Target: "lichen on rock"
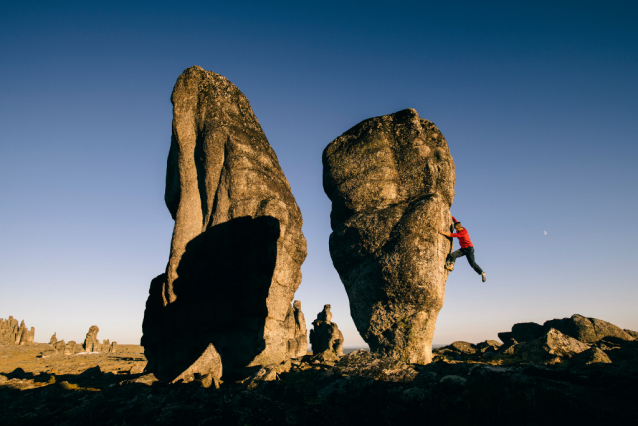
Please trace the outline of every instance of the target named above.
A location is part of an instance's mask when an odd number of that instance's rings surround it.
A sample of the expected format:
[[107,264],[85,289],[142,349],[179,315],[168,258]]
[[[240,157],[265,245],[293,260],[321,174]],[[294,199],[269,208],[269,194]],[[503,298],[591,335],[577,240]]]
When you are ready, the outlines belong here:
[[420,118],[415,109],[406,109],[393,114],[368,119],[358,124],[330,143],[323,152],[323,184],[325,192],[332,202],[330,248],[330,254],[348,295],[353,319],[360,334],[372,350],[408,362],[428,363],[432,360],[431,343],[438,314],[443,304],[445,284],[449,272],[444,269],[445,260],[452,247],[451,240],[440,235],[439,230],[448,229],[451,224],[450,207],[454,197],[454,164],[446,141],[439,129],[430,121]]
[[219,355],[225,371],[247,366],[278,364],[288,357],[290,329],[291,302],[301,280],[300,268],[306,256],[306,241],[301,231],[302,217],[276,156],[243,93],[225,77],[195,66],[184,71],[176,82],[171,99],[173,106],[172,138],[167,163],[165,202],[175,222],[166,272],[152,280],[144,318],[142,344],[149,362],[147,369],[159,379],[172,381],[184,372],[212,346]]

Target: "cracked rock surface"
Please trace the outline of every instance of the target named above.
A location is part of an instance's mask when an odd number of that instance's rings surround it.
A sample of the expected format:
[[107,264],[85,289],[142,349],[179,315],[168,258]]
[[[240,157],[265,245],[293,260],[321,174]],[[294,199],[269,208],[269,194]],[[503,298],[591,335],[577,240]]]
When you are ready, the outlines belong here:
[[325,192],[332,202],[331,222],[332,230],[329,245],[331,257],[348,295],[352,316],[357,329],[372,351],[412,363],[426,363],[432,360],[431,344],[437,317],[443,303],[448,272],[444,267],[446,257],[452,248],[451,240],[437,233],[451,226],[450,207],[453,201],[455,177],[454,164],[446,141],[439,129],[431,122],[421,118],[414,109],[405,109],[396,113],[364,120],[330,143],[323,152],[323,184]]

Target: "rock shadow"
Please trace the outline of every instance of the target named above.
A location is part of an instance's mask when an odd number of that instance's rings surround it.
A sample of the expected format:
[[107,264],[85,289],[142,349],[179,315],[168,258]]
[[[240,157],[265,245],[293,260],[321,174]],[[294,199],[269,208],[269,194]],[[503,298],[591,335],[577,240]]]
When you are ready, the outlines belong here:
[[149,303],[145,316],[143,344],[149,364],[148,370],[154,373],[159,380],[171,381],[193,364],[211,343],[220,355],[225,375],[247,365],[265,349],[264,330],[268,310],[266,303],[272,281],[277,259],[277,243],[280,233],[279,221],[271,216],[251,217],[247,216],[230,220],[211,227],[187,244],[185,252],[177,268],[178,277],[173,284],[173,291],[177,299],[162,309],[153,309],[156,313],[151,315]]

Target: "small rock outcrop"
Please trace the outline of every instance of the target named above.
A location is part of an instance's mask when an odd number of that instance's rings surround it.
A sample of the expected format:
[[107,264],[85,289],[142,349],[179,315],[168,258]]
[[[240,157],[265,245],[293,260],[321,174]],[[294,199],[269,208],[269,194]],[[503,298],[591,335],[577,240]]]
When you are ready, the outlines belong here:
[[289,342],[297,333],[291,302],[301,281],[301,266],[306,256],[306,241],[301,230],[302,216],[278,161],[246,97],[225,77],[195,66],[186,70],[177,80],[172,94],[173,114],[172,136],[167,165],[165,202],[175,222],[166,272],[152,280],[144,316],[142,344],[148,361],[147,370],[163,381],[172,381],[195,373],[191,367],[196,365],[200,375],[220,373],[212,370],[207,373],[202,369],[218,367],[217,356],[221,359],[224,372],[251,366],[278,364],[289,357]]
[[606,337],[617,337],[624,340],[634,340],[634,337],[620,328],[608,322],[594,318],[587,318],[580,315],[576,314],[569,318],[551,320],[544,323],[543,328],[546,330],[550,328],[554,328],[565,334],[581,341],[591,343],[596,342]]
[[53,332],[55,333],[51,336],[49,344],[54,345],[56,344],[58,340],[56,335],[57,333],[58,332]]
[[310,332],[310,341],[312,348],[313,355],[317,355],[328,352],[339,357],[343,355],[343,348],[344,338],[336,323],[332,322],[332,314],[330,311],[331,307],[328,303],[317,316],[317,319],[313,323],[313,328]]
[[590,343],[597,342],[606,337],[614,337],[629,341],[634,340],[631,330],[624,330],[617,326],[608,322],[594,318],[589,318],[576,314],[568,318],[548,320],[542,325],[533,322],[523,323],[518,323],[513,326],[511,332],[506,332],[498,333],[499,338],[507,345],[511,345],[510,339],[518,343],[529,342],[537,339],[553,329],[557,330],[566,335],[585,343]]
[[86,352],[99,352],[102,350],[102,346],[97,337],[98,331],[99,333],[99,328],[95,325],[90,327],[85,339],[83,346]]
[[18,321],[11,316],[7,319],[0,318],[0,344],[7,345],[15,344],[20,345],[34,344],[35,327],[31,327],[30,329],[26,327],[24,320],[22,320],[19,324]]
[[552,328],[542,336],[530,342],[521,343],[513,347],[513,354],[517,357],[524,360],[532,362],[554,361],[559,362],[565,359],[569,359],[574,356],[590,349],[589,345],[564,334],[557,330]]
[[289,331],[288,348],[288,358],[299,358],[304,356],[307,354],[308,344],[308,338],[305,320],[305,318],[301,309],[301,303],[299,300],[295,300],[290,311],[286,318],[286,326]]
[[420,117],[414,109],[406,109],[393,114],[368,119],[358,124],[330,143],[323,152],[323,188],[332,202],[331,223],[332,231],[329,247],[333,263],[348,294],[352,317],[360,334],[373,351],[411,363],[429,363],[432,357],[431,343],[438,314],[443,304],[448,271],[444,268],[446,257],[452,249],[451,239],[441,236],[438,231],[448,229],[452,223],[450,208],[453,201],[455,177],[454,164],[445,138],[434,124]]

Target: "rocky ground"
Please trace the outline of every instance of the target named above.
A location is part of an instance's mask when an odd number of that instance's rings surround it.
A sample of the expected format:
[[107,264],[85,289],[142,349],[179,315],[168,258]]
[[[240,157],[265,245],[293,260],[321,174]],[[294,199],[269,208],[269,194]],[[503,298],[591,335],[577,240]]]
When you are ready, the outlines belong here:
[[[201,377],[190,383],[169,385],[159,382],[150,374],[143,374],[145,360],[141,346],[121,345],[117,354],[82,354],[41,358],[40,354],[51,345],[0,346],[0,425],[53,424],[94,424],[115,425],[138,424],[220,424],[241,425],[264,424],[396,424],[404,422],[440,422],[444,424],[584,424],[620,422],[626,424],[635,422],[638,378],[638,341],[607,340],[586,346],[591,350],[602,350],[610,362],[583,356],[570,358],[561,340],[562,356],[550,356],[531,362],[529,356],[538,357],[540,352],[529,348],[512,355],[497,342],[489,341],[477,345],[461,342],[435,350],[435,362],[425,365],[407,364],[360,350],[340,357],[307,356],[276,368],[266,368],[223,382],[220,387]],[[545,342],[545,353],[553,351]]]

